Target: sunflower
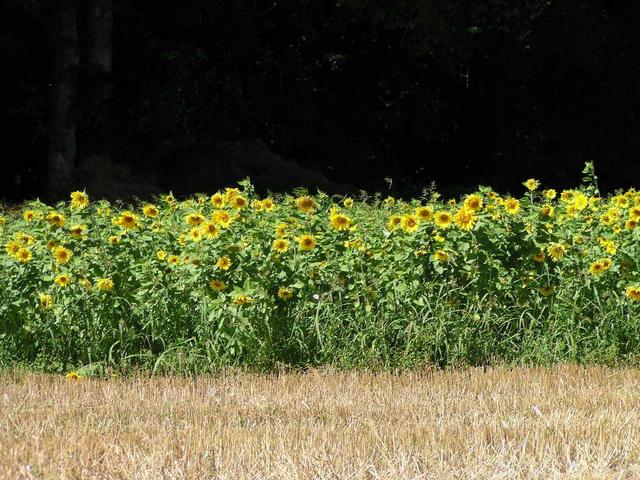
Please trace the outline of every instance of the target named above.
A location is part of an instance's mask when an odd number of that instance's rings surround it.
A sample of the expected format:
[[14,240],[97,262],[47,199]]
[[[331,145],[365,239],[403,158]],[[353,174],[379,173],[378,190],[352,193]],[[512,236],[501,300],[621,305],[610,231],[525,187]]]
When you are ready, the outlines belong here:
[[520,208],[520,201],[514,198],[510,197],[505,199],[503,204],[505,209],[507,213],[511,215],[515,215],[519,212]]
[[553,217],[554,213],[554,207],[548,204],[544,204],[540,209],[540,215],[544,217],[549,218]]
[[75,371],[73,371],[66,374],[65,378],[71,380],[78,380],[82,378],[82,376]]
[[640,284],[638,285],[629,286],[626,290],[626,296],[631,300],[636,301],[640,301]]
[[72,209],[81,209],[89,205],[89,196],[85,192],[75,191],[70,194],[71,201],[70,204]]
[[159,214],[159,209],[156,205],[150,204],[145,204],[142,210],[144,215],[144,216],[152,218],[157,218]]
[[625,222],[625,228],[628,230],[634,230],[637,226],[638,224],[638,220],[634,219],[630,219]]
[[588,197],[581,193],[576,193],[578,194],[575,194],[572,200],[572,205],[577,211],[581,211],[585,209],[589,204],[589,202]]
[[529,191],[534,191],[538,188],[540,184],[539,181],[533,178],[531,178],[522,183]]
[[274,210],[275,206],[275,205],[274,201],[270,198],[266,198],[262,200],[262,209],[267,212],[270,212]]
[[20,243],[14,240],[9,242],[5,245],[5,249],[8,255],[15,257],[21,248],[21,247]]
[[127,230],[135,228],[137,226],[138,218],[133,212],[129,211],[124,211],[117,220],[117,224],[121,226]]
[[298,241],[300,249],[305,251],[309,251],[314,249],[316,245],[316,240],[315,236],[314,236],[306,234],[299,237]]
[[600,276],[600,275],[604,274],[607,269],[605,268],[604,264],[599,261],[595,262],[591,264],[589,269],[590,273],[596,276]]
[[176,265],[180,263],[180,258],[176,255],[171,255],[167,257],[167,263],[171,265]]
[[336,230],[341,231],[349,230],[352,224],[352,220],[347,216],[343,214],[339,213],[331,214],[330,219],[331,226]]
[[201,214],[196,212],[192,212],[185,216],[185,222],[189,225],[194,226],[198,226],[204,222],[205,221],[205,217]]
[[468,208],[463,207],[455,214],[454,219],[455,223],[461,230],[468,231],[472,230],[476,222],[476,218],[472,211],[467,209]]
[[450,257],[448,253],[444,250],[439,249],[441,250],[436,250],[433,255],[433,258],[437,261],[442,263],[448,261]]
[[415,209],[415,215],[422,221],[428,221],[432,220],[433,216],[433,210],[431,207],[427,206],[420,206]]
[[288,300],[292,298],[293,296],[293,292],[290,288],[284,287],[280,287],[278,290],[277,294],[278,298],[282,299],[283,300]]
[[245,208],[247,206],[248,202],[246,198],[241,195],[235,195],[230,201],[230,203],[231,207],[237,210],[241,210]]
[[73,252],[63,246],[57,246],[53,251],[53,255],[56,262],[64,264],[69,262],[73,254]]
[[231,215],[227,211],[223,210],[215,210],[212,215],[212,220],[223,228],[228,228],[232,221]]
[[52,250],[58,246],[58,244],[56,240],[55,240],[52,239],[47,241],[46,247],[48,250]]
[[14,257],[22,263],[27,263],[32,259],[32,255],[31,251],[27,248],[25,247],[21,247],[17,252]]
[[548,247],[547,251],[550,257],[555,261],[561,260],[567,252],[567,249],[565,245],[561,243],[553,243]]
[[229,257],[225,256],[218,258],[217,262],[216,263],[217,268],[223,270],[227,271],[231,267],[232,263]]
[[389,219],[387,226],[388,230],[393,230],[402,224],[402,217],[398,215],[392,215]]
[[466,209],[471,211],[476,212],[482,209],[483,205],[483,200],[481,196],[477,194],[471,194],[465,199],[463,204]]
[[348,197],[344,199],[342,203],[345,208],[352,208],[354,204],[354,200]]
[[36,211],[32,210],[25,210],[23,214],[23,219],[28,222],[30,222],[37,218],[39,214]]
[[310,213],[316,208],[316,204],[313,198],[307,196],[303,196],[296,199],[296,205],[298,209],[305,213]]
[[237,295],[233,298],[232,302],[237,305],[244,305],[249,303],[253,301],[253,300],[250,296],[241,294]]
[[289,247],[289,241],[286,240],[281,238],[275,239],[272,245],[272,250],[277,252],[279,253],[283,253],[287,251]]
[[64,273],[57,276],[56,276],[54,281],[56,285],[61,286],[59,287],[64,287],[68,286],[71,282],[71,276],[68,274]]
[[50,212],[46,217],[46,221],[53,225],[60,227],[64,226],[66,222],[66,219],[64,215],[58,212]]
[[240,195],[240,190],[237,188],[233,188],[227,187],[225,190],[225,198],[228,202],[229,201],[235,197],[235,196]]
[[44,310],[48,310],[52,308],[53,306],[53,298],[50,294],[40,293],[39,296],[39,303],[40,307]]
[[189,235],[190,240],[194,242],[200,242],[203,238],[203,234],[200,228],[195,227],[190,230]]
[[211,221],[204,223],[202,227],[202,231],[205,237],[211,239],[216,238],[220,235],[220,230],[216,223],[212,221]]
[[214,279],[209,282],[209,287],[215,291],[219,292],[225,289],[226,285],[224,281],[218,279]]
[[640,206],[633,206],[629,211],[630,218],[634,220],[640,220]]
[[543,263],[545,259],[545,255],[544,251],[541,251],[533,255],[533,260],[538,263]]
[[112,279],[110,278],[101,278],[97,279],[96,284],[97,288],[102,291],[111,291],[114,287],[114,283]]
[[403,215],[401,221],[401,226],[402,230],[408,233],[413,233],[418,230],[419,225],[419,221],[417,216],[413,215]]
[[83,224],[75,224],[70,227],[70,232],[72,237],[77,239],[81,238],[86,235],[87,231],[87,225]]
[[210,201],[211,205],[216,209],[220,209],[225,206],[226,202],[225,196],[220,193],[215,193],[215,194],[211,196]]
[[444,229],[448,228],[451,225],[452,221],[452,216],[447,212],[443,211],[439,211],[435,213],[435,222],[438,227]]

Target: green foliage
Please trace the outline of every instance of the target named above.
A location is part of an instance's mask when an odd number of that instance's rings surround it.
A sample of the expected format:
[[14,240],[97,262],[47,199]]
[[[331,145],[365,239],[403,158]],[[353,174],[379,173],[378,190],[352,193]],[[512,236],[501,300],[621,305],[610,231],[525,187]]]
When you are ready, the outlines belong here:
[[[144,369],[156,372],[202,372],[230,366],[270,369],[283,365],[302,367],[327,364],[343,367],[380,368],[489,364],[493,363],[636,362],[640,351],[640,230],[634,227],[640,218],[640,195],[633,189],[608,198],[598,198],[593,167],[585,167],[586,186],[557,194],[539,190],[535,182],[525,182],[531,189],[518,199],[504,198],[485,186],[466,198],[444,201],[432,190],[426,191],[423,199],[406,202],[391,198],[333,199],[321,193],[307,197],[305,192],[260,200],[248,181],[241,182],[242,189],[177,201],[171,195],[158,199],[157,205],[139,205],[129,210],[104,201],[88,203],[88,198],[76,191],[71,202],[50,206],[35,201],[1,214],[0,239],[7,250],[0,257],[0,367],[21,364],[58,372],[81,367],[80,375],[101,375],[112,370]],[[303,249],[304,235],[311,235],[317,243]],[[58,255],[65,249],[73,253],[68,260]],[[71,277],[68,286],[60,277],[63,273]]]

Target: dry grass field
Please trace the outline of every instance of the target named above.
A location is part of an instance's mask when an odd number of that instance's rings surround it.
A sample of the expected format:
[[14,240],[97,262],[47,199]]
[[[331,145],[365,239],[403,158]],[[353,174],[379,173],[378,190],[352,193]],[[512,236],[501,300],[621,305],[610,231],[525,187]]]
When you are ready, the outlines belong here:
[[82,379],[78,380],[35,374],[4,374],[0,379],[0,478],[87,479],[139,479],[156,478],[203,479],[395,479],[640,478],[640,372],[636,370],[565,366],[552,368],[431,371],[395,375],[320,371],[276,375],[234,374],[195,378]]

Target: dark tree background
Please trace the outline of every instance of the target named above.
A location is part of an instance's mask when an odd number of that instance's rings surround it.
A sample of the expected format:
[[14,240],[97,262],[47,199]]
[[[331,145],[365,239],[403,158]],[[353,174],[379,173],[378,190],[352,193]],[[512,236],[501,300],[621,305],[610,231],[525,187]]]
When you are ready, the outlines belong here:
[[[322,173],[333,182],[371,190],[387,189],[384,177],[392,177],[395,192],[411,195],[433,181],[446,190],[465,189],[480,183],[511,191],[530,175],[560,187],[578,183],[583,162],[593,160],[604,189],[640,185],[640,2],[617,0],[444,0],[222,0],[85,0],[0,0],[0,157],[3,162],[0,197],[19,200],[82,182],[82,174],[66,185],[63,171],[53,178],[52,148],[61,137],[67,141],[61,148],[77,173],[92,156],[95,165],[111,159],[141,178],[159,167],[158,144],[208,145],[212,142],[261,139],[275,154]],[[76,44],[70,35],[69,11],[75,12]],[[189,153],[177,158],[180,168],[189,168]],[[69,98],[68,84],[78,87]]]

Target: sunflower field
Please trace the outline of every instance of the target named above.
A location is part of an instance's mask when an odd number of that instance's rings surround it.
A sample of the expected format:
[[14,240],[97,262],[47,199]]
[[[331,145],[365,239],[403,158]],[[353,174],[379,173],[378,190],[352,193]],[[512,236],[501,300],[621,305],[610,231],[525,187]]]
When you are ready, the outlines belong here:
[[558,192],[531,179],[524,182],[520,196],[503,196],[486,187],[458,199],[444,199],[435,191],[426,190],[421,198],[406,201],[378,195],[344,198],[304,192],[259,198],[248,181],[212,195],[199,194],[179,201],[170,194],[149,203],[130,205],[91,200],[85,192],[72,192],[69,201],[50,206],[37,201],[0,211],[0,237],[5,250],[0,255],[0,366],[21,364],[56,371],[80,367],[196,372],[231,366],[266,368],[328,364],[344,367],[391,368],[435,364],[439,366],[570,361],[636,364],[640,355],[640,193],[633,189],[601,198],[594,182]]

